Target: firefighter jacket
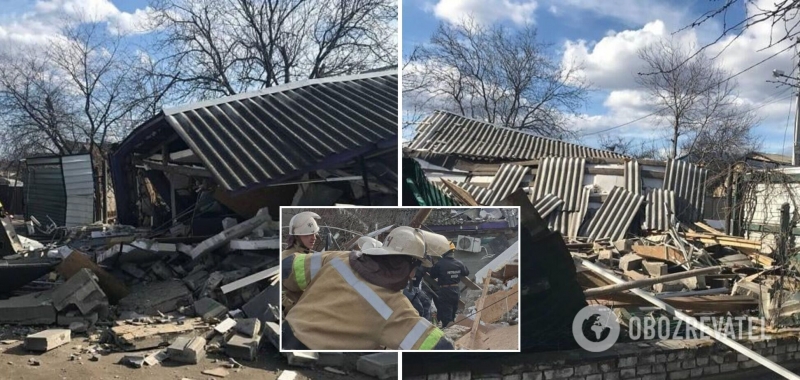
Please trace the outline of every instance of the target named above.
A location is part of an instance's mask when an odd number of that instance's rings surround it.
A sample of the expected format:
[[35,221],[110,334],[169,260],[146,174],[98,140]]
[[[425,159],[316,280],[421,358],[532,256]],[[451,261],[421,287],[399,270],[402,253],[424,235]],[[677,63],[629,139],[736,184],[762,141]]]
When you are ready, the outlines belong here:
[[420,316],[400,289],[393,290],[369,282],[354,269],[351,261],[360,257],[354,252],[331,251],[309,255],[297,255],[282,262],[282,284],[286,290],[304,293],[285,318],[297,339],[312,350],[374,350],[383,347],[394,350],[414,350],[453,349],[452,345],[445,339],[442,331]]
[[[299,292],[294,292],[288,291],[284,289],[282,293],[282,304],[283,308],[286,313],[290,310],[303,293]],[[312,253],[312,251],[304,247],[298,242],[293,246],[289,248],[281,253],[281,258],[282,260],[288,257],[293,257],[299,254],[300,255],[308,254]]]
[[460,282],[462,276],[465,277],[469,275],[469,271],[462,262],[450,256],[446,256],[439,260],[431,269],[429,273],[432,278],[436,280],[439,285],[452,285]]

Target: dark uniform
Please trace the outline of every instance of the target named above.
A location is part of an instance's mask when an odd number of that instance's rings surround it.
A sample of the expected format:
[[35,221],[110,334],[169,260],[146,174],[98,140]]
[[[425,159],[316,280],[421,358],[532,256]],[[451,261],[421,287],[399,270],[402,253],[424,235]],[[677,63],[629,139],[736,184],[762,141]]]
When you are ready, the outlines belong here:
[[419,315],[427,320],[431,320],[430,310],[431,300],[428,295],[417,287],[407,286],[403,291],[404,295],[407,297],[419,314]]
[[463,263],[453,257],[451,252],[442,258],[431,268],[430,273],[431,277],[437,281],[440,289],[436,292],[437,297],[434,301],[437,309],[437,314],[442,322],[442,326],[446,327],[450,322],[454,321],[458,306],[459,296],[459,285],[461,278],[469,275],[469,271]]

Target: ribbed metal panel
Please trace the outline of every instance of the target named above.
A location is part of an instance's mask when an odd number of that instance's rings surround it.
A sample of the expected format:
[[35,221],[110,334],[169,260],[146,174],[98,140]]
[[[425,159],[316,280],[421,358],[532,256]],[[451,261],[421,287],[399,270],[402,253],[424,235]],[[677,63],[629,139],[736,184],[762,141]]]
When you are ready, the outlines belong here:
[[[470,183],[464,182],[455,182],[455,184],[464,190],[472,196],[479,205],[486,205],[482,202],[489,198],[492,191],[486,187]],[[439,190],[449,197],[454,198],[452,191],[440,181],[437,184]]]
[[62,157],[62,169],[67,199],[65,226],[70,227],[85,225],[94,223],[94,179],[91,159],[91,155],[82,155],[66,156]]
[[559,209],[565,202],[556,196],[552,194],[546,194],[545,196],[537,200],[534,206],[540,215],[543,219],[547,218],[551,213]]
[[670,226],[670,215],[674,214],[675,206],[675,195],[674,191],[661,189],[653,189],[648,192],[646,199],[645,212],[645,219],[642,226],[644,230],[661,231],[666,231]]
[[45,225],[50,225],[50,218],[59,226],[65,226],[67,200],[63,175],[59,157],[49,157],[45,158],[31,158],[26,160],[27,170],[27,177],[25,182],[26,218],[34,217]]
[[548,194],[552,194],[564,201],[561,211],[551,214],[549,221],[550,228],[570,237],[576,236],[582,219],[581,215],[585,215],[585,202],[588,206],[588,195],[585,196],[582,186],[586,159],[578,158],[546,157],[540,161],[531,195],[532,202],[541,198]]
[[219,183],[229,190],[237,190],[260,184],[272,183],[307,171],[311,168],[333,160],[349,159],[360,151],[367,151],[379,144],[387,144],[398,139],[398,75],[396,69],[384,72],[292,83],[263,90],[164,110],[164,117],[201,160]]
[[642,195],[642,186],[641,173],[638,161],[634,160],[626,161],[624,168],[625,189],[635,194]]
[[466,118],[462,116],[443,111],[436,111],[420,123],[415,136],[408,149],[420,154],[430,153],[437,154],[451,154],[480,159],[531,160],[550,156],[590,158],[595,157],[620,158],[625,156],[617,153],[587,147],[547,138],[516,130],[500,127],[484,122]]
[[667,163],[663,189],[675,191],[676,200],[676,213],[678,220],[684,223],[692,223],[702,219],[705,194],[705,183],[707,179],[707,170],[687,162],[674,160],[668,160]]
[[620,240],[624,237],[637,213],[638,213],[644,200],[643,196],[635,194],[620,187],[614,187],[605,201],[589,223],[586,229],[586,236],[593,240],[604,238],[608,238],[612,241]]
[[527,167],[511,164],[502,164],[499,170],[487,188],[491,191],[491,195],[484,198],[483,205],[492,206],[497,202],[502,200],[520,187],[520,184],[528,169]]

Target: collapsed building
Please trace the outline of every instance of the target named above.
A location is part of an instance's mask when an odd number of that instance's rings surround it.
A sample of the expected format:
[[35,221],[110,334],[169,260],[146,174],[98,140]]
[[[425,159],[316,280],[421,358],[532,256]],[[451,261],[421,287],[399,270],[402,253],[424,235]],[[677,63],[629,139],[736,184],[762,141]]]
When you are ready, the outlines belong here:
[[[643,160],[500,127],[445,112],[437,112],[423,120],[414,139],[404,146],[404,191],[406,204],[521,205],[522,341],[521,354],[474,354],[453,356],[408,354],[403,373],[413,379],[434,378],[440,375],[482,377],[520,376],[530,378],[700,378],[718,375],[741,379],[774,373],[791,378],[795,375],[785,368],[796,358],[798,336],[793,329],[799,321],[797,294],[799,273],[795,265],[795,170],[771,161],[754,167],[733,164],[729,172],[712,174],[724,178],[723,220],[705,220],[706,190],[710,174],[701,166],[678,160]],[[632,319],[655,321],[665,317],[682,324],[706,333],[705,338],[686,340],[636,340],[624,335],[607,351],[592,354],[579,348],[571,326],[578,312],[587,305],[602,305],[612,308],[623,332],[630,331]],[[748,321],[732,335],[708,321],[734,316]]]

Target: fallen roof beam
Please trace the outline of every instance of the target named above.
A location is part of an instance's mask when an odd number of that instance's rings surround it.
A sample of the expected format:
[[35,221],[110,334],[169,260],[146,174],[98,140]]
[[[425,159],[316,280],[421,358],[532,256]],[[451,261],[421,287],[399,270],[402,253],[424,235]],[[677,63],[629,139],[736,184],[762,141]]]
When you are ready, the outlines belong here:
[[706,274],[717,274],[721,272],[722,266],[716,266],[714,267],[702,268],[678,273],[663,275],[662,276],[627,282],[618,283],[606,286],[588,289],[583,292],[586,297],[597,297],[610,294],[618,293],[624,291],[672,281],[693,277]]
[[[676,309],[665,302],[646,292],[639,289],[632,289],[631,292],[679,319],[680,320],[712,337],[720,342],[780,375],[788,379],[796,380],[800,380],[800,376],[793,373],[785,368],[749,349],[743,345],[733,340],[700,322],[696,319]],[[583,266],[617,284],[624,284],[625,281],[608,272],[603,268],[595,264],[582,259],[578,259]]]
[[212,173],[206,169],[201,167],[184,165],[170,164],[166,165],[148,160],[144,160],[143,164],[153,170],[157,170],[172,173],[185,175],[195,177],[206,177],[213,178]]
[[[664,298],[656,295],[657,298],[662,299],[668,304],[676,309],[697,311],[702,312],[723,312],[744,311],[758,309],[759,303],[753,297],[745,296],[732,296],[728,295],[706,296],[673,296]],[[633,294],[619,293],[598,297],[597,302],[612,307],[638,307],[651,305],[648,302]]]

